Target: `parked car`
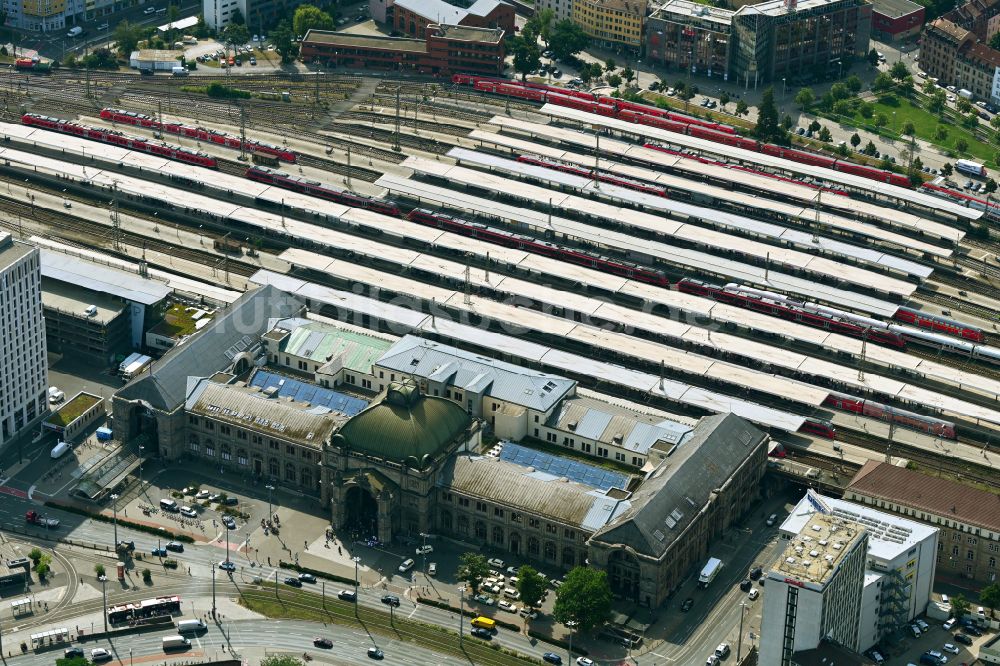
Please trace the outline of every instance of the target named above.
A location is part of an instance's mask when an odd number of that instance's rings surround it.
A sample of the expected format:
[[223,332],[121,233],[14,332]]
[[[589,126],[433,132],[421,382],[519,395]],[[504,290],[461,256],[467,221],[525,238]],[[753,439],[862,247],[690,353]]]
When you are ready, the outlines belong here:
[[437,572],[437,565],[435,562],[431,562],[428,566],[428,575],[433,576],[435,576]]
[[187,506],[183,506],[180,510],[180,512],[183,516],[191,518],[196,518],[198,515],[197,511],[193,507]]
[[381,597],[381,603],[395,607],[397,607],[401,604],[398,596],[390,594],[386,594]]
[[962,633],[954,633],[953,638],[956,642],[964,645],[969,646],[973,645],[973,640],[968,636]]
[[419,556],[432,553],[434,549],[432,545],[424,545],[416,548],[416,555]]
[[759,596],[760,593],[758,588],[752,588],[749,592],[747,597],[751,600],[756,600]]
[[208,500],[211,502],[217,502],[221,500],[222,498],[222,493],[210,493],[208,496]]
[[750,581],[755,581],[761,578],[762,574],[762,567],[755,567],[750,570],[749,575]]
[[64,658],[69,658],[84,657],[84,652],[82,648],[73,646],[75,647],[69,647],[64,650]]
[[577,666],[597,666],[593,660],[586,657],[577,657],[576,662]]
[[753,586],[752,581],[748,579],[744,579],[740,584],[741,591],[745,592],[749,592]]
[[551,652],[545,652],[542,657],[543,661],[548,663],[553,664],[558,666],[562,664],[561,656],[555,653]]
[[947,643],[943,645],[943,650],[952,654],[959,654],[960,651],[961,650],[951,643]]
[[730,648],[729,644],[724,642],[719,645],[715,650],[715,656],[721,659],[724,659],[729,656],[730,652]]
[[497,601],[495,599],[485,594],[479,594],[474,597],[474,600],[487,606],[492,605]]
[[928,623],[922,619],[918,618],[914,620],[916,624],[920,627],[921,631],[926,633],[930,628]]
[[91,660],[95,662],[102,661],[110,660],[112,657],[111,653],[107,650],[103,648],[95,648],[91,650]]
[[505,565],[504,560],[497,558],[492,558],[488,560],[488,566],[498,569],[503,569]]
[[772,513],[767,519],[766,521],[766,525],[770,527],[771,526],[775,525],[777,521],[777,514]]
[[206,499],[212,494],[207,490],[200,490],[194,495],[195,499],[201,500]]
[[951,618],[946,621],[943,625],[944,630],[949,631],[957,624],[957,618]]
[[230,516],[223,516],[222,521],[228,530],[233,530],[237,529],[236,521]]
[[498,608],[506,612],[515,613],[517,612],[517,606],[510,602],[505,600],[501,600],[498,604]]

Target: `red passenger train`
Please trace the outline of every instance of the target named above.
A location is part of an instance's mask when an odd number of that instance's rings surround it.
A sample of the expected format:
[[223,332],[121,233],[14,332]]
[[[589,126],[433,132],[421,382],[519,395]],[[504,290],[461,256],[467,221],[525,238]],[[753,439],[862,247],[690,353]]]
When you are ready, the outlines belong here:
[[242,148],[251,152],[259,152],[271,155],[282,161],[295,163],[298,155],[289,149],[249,139],[244,142],[241,138],[214,130],[172,122],[163,123],[149,116],[125,110],[112,108],[103,108],[99,114],[102,119],[144,127],[212,143],[234,149]]
[[113,130],[99,128],[37,114],[30,113],[22,115],[22,123],[29,126],[38,127],[83,138],[160,156],[208,168],[217,168],[217,159],[205,153],[182,147],[175,146],[142,137],[132,137]]
[[983,330],[954,320],[901,307],[894,315],[894,319],[913,325],[980,343],[985,342],[985,334]]
[[872,342],[899,349],[905,348],[906,342],[902,336],[891,331],[864,326],[852,321],[835,317],[825,313],[811,311],[798,307],[790,300],[778,301],[757,295],[691,279],[685,278],[677,282],[677,289],[682,292],[705,297],[734,306],[763,313],[810,326],[858,338],[866,338]]
[[956,440],[955,423],[887,406],[880,403],[842,394],[832,393],[826,398],[823,405],[867,416],[884,421],[890,421],[899,426],[905,427],[946,439]]
[[577,164],[564,163],[549,159],[530,155],[521,155],[517,159],[521,162],[576,175],[626,188],[645,193],[666,198],[667,194],[666,188],[641,181],[616,175],[605,171],[597,171],[585,168]]
[[658,271],[615,258],[597,255],[584,251],[561,246],[553,243],[491,227],[430,210],[417,208],[411,211],[407,216],[409,220],[500,245],[550,257],[627,278],[664,287],[669,287],[669,282],[664,274]]
[[834,440],[836,439],[836,429],[831,422],[825,420],[808,418],[799,429],[800,432],[814,435]]
[[265,167],[253,166],[246,171],[245,176],[250,179],[339,203],[348,206],[366,209],[390,216],[401,216],[402,212],[395,202],[376,199],[351,192],[337,189],[319,182]]

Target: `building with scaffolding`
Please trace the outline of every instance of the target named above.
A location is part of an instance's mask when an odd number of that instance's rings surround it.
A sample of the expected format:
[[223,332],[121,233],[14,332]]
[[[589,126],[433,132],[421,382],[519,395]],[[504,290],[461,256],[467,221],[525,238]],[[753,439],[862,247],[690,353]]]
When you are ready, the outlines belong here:
[[[780,537],[792,544],[804,544],[800,559],[817,559],[812,553],[829,546],[829,539],[815,535],[809,522],[818,516],[830,518],[847,527],[864,528],[867,546],[857,614],[857,644],[847,646],[858,651],[866,650],[894,632],[904,627],[914,618],[924,613],[929,602],[935,573],[938,544],[938,530],[931,526],[853,502],[827,497],[809,490],[780,527]],[[767,613],[771,605],[766,603],[763,623],[772,625],[771,632],[776,630],[773,624],[782,620]],[[796,650],[809,649],[808,645],[799,648],[797,635]],[[774,593],[768,580],[767,595]],[[781,660],[766,663],[786,663]],[[818,642],[825,634],[816,636]]]

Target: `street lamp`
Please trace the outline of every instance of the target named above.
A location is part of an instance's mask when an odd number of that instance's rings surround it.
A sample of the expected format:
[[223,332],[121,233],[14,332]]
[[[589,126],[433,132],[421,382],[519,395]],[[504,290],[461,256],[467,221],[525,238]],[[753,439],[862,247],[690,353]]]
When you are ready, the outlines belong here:
[[426,578],[426,540],[429,534],[424,533],[420,533],[419,536],[423,538],[423,543],[421,551],[423,562],[423,573]]
[[743,624],[745,613],[747,609],[745,602],[741,602],[740,607],[741,607],[740,620],[740,626],[738,638],[738,646],[736,659],[736,663],[740,663],[742,645],[743,635]]
[[216,564],[212,561],[212,614],[213,620],[216,616]]
[[355,595],[354,604],[355,616],[358,617],[358,602],[359,604],[358,595],[359,575],[358,566],[361,558],[359,556],[355,556],[351,558],[355,565],[355,583],[354,588]]
[[269,484],[265,486],[268,491],[268,503],[269,507],[268,516],[268,520],[270,520],[273,514],[272,509],[272,496],[271,494],[274,489],[275,491],[274,485]]
[[466,588],[463,586],[458,588],[460,595],[459,629],[460,649],[462,649],[463,643],[463,630],[464,622],[463,624],[464,614],[464,593]]
[[113,509],[114,517],[113,521],[114,529],[114,546],[117,553],[118,542],[117,525],[117,499],[119,498],[119,494],[112,494],[111,498],[113,502]]
[[569,629],[568,654],[569,660],[571,663],[573,659],[572,655],[572,651],[573,629],[578,625],[576,621],[569,620],[563,624]]
[[143,457],[144,446],[140,444],[138,448],[139,448],[139,490],[141,496],[142,490],[142,469]]

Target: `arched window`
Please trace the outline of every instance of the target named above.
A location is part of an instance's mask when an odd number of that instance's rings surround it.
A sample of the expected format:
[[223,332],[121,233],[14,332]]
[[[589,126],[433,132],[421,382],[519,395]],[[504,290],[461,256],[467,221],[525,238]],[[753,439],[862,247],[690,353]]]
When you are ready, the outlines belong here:
[[285,470],[285,481],[294,483],[296,479],[296,473],[294,464],[290,463],[286,463]]
[[529,537],[527,543],[527,552],[529,556],[537,558],[539,554],[540,550],[540,545],[538,539],[534,537]]
[[485,540],[487,536],[487,532],[485,523],[481,521],[476,521],[475,526],[475,535],[477,538]]
[[504,533],[503,528],[498,526],[494,526],[492,532],[492,538],[494,543],[500,545],[504,544]]
[[269,459],[268,465],[269,473],[272,477],[277,478],[280,474],[280,468],[278,460],[273,457]]
[[239,465],[244,466],[248,466],[248,454],[246,450],[241,448],[237,453],[237,461]]
[[303,468],[300,473],[300,482],[302,486],[308,488],[312,488],[312,474],[311,470],[307,468]]
[[569,547],[564,547],[562,555],[562,565],[567,568],[571,568],[574,566],[575,558],[575,554],[574,549]]
[[452,531],[452,516],[451,512],[447,510],[443,510],[441,513],[441,524],[442,530],[448,531]]
[[544,545],[544,557],[546,560],[553,561],[556,559],[556,547],[554,543],[550,541],[546,541]]
[[463,515],[459,515],[457,519],[457,530],[460,535],[464,536],[468,536],[469,532],[469,522],[467,517]]

